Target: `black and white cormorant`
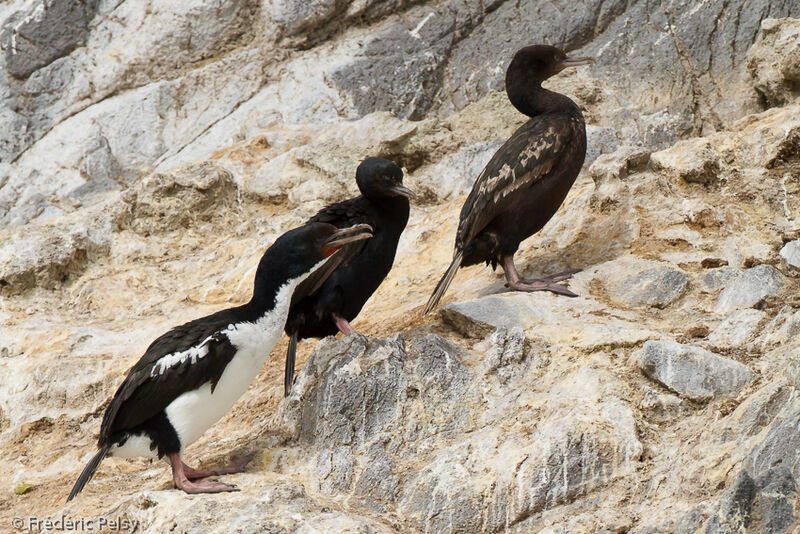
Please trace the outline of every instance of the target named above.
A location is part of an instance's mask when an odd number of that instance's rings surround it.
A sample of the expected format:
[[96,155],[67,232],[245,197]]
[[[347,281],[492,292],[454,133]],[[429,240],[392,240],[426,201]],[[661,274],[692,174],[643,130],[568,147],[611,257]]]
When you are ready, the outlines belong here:
[[496,152],[477,179],[461,211],[452,262],[428,301],[424,313],[430,312],[443,296],[459,267],[485,262],[495,268],[499,264],[503,267],[509,288],[522,291],[550,291],[569,296],[577,296],[558,282],[568,278],[579,270],[572,270],[539,279],[524,279],[518,274],[513,257],[522,241],[540,230],[556,212],[576,179],[583,164],[586,150],[586,136],[584,119],[578,106],[566,96],[543,88],[540,83],[566,68],[595,61],[590,57],[569,58],[561,49],[546,45],[535,45],[523,48],[516,52],[506,72],[506,91],[511,104],[522,113],[530,117]]
[[317,290],[305,289],[316,283],[313,276],[303,282],[297,295],[308,295],[301,299],[293,299],[285,329],[290,338],[285,370],[285,395],[289,394],[293,382],[297,341],[306,338],[317,338],[333,335],[340,331],[346,335],[353,330],[348,322],[354,320],[365,303],[381,284],[392,267],[399,239],[407,223],[409,215],[409,199],[415,195],[402,184],[403,172],[395,163],[382,158],[372,157],[364,160],[357,169],[356,179],[361,195],[323,208],[308,222],[322,222],[344,227],[360,224],[369,224],[373,229],[373,237],[369,240],[349,245],[340,252],[344,257],[340,265]]
[[237,487],[215,480],[194,481],[201,478],[242,471],[250,458],[246,457],[218,470],[200,471],[186,466],[181,459],[181,452],[228,412],[256,376],[275,343],[281,337],[292,297],[298,285],[313,272],[326,271],[328,275],[338,265],[339,255],[329,257],[341,247],[371,237],[371,228],[362,225],[340,230],[331,224],[313,223],[290,231],[278,238],[262,257],[257,268],[252,299],[244,305],[220,311],[174,328],[156,339],[129,372],[107,408],[102,421],[97,452],[80,475],[67,500],[74,498],[84,487],[106,456],[133,457],[166,457],[171,466],[175,486],[188,493],[210,493],[235,491]]

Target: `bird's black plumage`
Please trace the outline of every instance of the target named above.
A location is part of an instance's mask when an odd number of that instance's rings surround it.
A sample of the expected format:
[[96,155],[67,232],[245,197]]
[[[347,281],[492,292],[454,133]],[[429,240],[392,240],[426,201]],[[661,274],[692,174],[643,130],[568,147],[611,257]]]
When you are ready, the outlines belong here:
[[494,267],[501,263],[511,287],[527,291],[543,289],[572,295],[567,289],[553,280],[520,280],[512,261],[521,241],[539,231],[556,212],[580,172],[586,152],[586,136],[584,119],[578,106],[567,97],[541,87],[541,82],[566,67],[587,63],[591,58],[567,58],[563,51],[551,46],[537,45],[518,50],[506,72],[506,91],[510,101],[519,111],[531,117],[498,149],[477,179],[462,208],[455,243],[453,261],[434,291],[425,309],[425,313],[433,309],[444,294],[459,267],[486,262]]
[[[290,345],[287,353],[285,395],[290,391],[294,374],[294,359],[297,340],[311,337],[318,338],[336,334],[338,330],[336,316],[348,322],[356,318],[365,303],[381,284],[392,267],[399,239],[408,221],[410,191],[402,185],[403,173],[399,167],[386,159],[373,157],[362,161],[357,170],[356,179],[361,195],[323,208],[309,222],[324,222],[341,228],[359,224],[369,224],[373,229],[373,238],[349,245],[340,252],[344,257],[341,264],[325,282],[303,299],[293,299],[285,330],[290,337]],[[316,282],[313,274],[297,290],[303,290]]]
[[[80,492],[95,472],[103,458],[136,437],[143,437],[157,457],[170,456],[177,485],[186,491],[230,491],[232,487],[217,482],[205,485],[188,482],[179,453],[188,443],[182,443],[176,425],[182,422],[170,419],[168,407],[185,394],[209,385],[209,402],[216,403],[215,389],[225,370],[240,351],[246,350],[248,355],[241,358],[256,358],[259,350],[269,352],[271,347],[249,344],[246,335],[236,333],[236,327],[254,328],[259,321],[264,321],[262,329],[275,329],[272,333],[266,332],[265,338],[277,340],[284,325],[292,294],[286,291],[297,291],[299,281],[340,247],[370,236],[367,227],[343,230],[329,224],[312,223],[290,231],[279,238],[263,255],[257,269],[253,296],[247,304],[218,312],[173,328],[155,340],[131,369],[114,396],[104,415],[98,441],[98,452],[89,462],[70,493],[68,501]],[[326,261],[329,273],[342,260],[338,254]],[[201,416],[196,411],[186,417]]]

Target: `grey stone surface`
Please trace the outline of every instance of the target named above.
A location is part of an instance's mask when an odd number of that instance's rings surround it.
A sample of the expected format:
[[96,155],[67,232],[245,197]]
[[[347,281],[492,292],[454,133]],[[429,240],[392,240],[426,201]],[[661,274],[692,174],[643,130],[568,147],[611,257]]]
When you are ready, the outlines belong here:
[[765,325],[759,339],[762,347],[767,347],[775,345],[784,345],[800,340],[800,310],[796,310],[789,306],[783,306],[771,321]]
[[584,166],[590,166],[596,159],[602,155],[612,153],[618,148],[618,142],[615,130],[610,127],[587,125],[587,150],[584,162]]
[[793,355],[791,356],[785,371],[786,378],[795,389],[800,390],[800,350],[795,350]]
[[[636,436],[633,413],[623,400],[596,390],[598,372],[575,372],[553,387],[548,396],[569,396],[546,409],[533,434],[510,429],[506,432],[476,422],[487,417],[485,402],[496,403],[496,393],[486,387],[462,361],[467,355],[460,348],[434,335],[418,338],[375,340],[352,334],[340,340],[329,338],[321,342],[298,376],[294,390],[279,413],[289,432],[309,457],[311,479],[324,494],[346,495],[349,500],[376,512],[393,511],[405,518],[413,529],[443,532],[475,532],[484,524],[489,531],[501,530],[508,520],[515,523],[554,504],[563,503],[603,485],[634,468],[643,449]],[[517,329],[494,334],[486,372],[498,373],[518,365],[524,357],[524,335]],[[527,389],[526,380],[520,376],[510,387]],[[611,377],[601,372],[602,380],[614,383]]]
[[688,409],[685,402],[674,395],[662,393],[650,387],[646,387],[644,395],[640,403],[640,408],[657,421],[669,421],[687,413]]
[[705,532],[712,534],[747,531],[752,515],[753,501],[756,496],[756,483],[746,471],[742,470],[737,476],[733,483],[723,494],[717,506],[717,510],[705,524]]
[[716,291],[724,288],[739,276],[742,271],[730,266],[724,266],[710,269],[703,273],[700,280],[705,289],[709,291]]
[[109,254],[114,232],[117,228],[122,209],[117,195],[96,206],[82,217],[71,217],[54,225],[44,224],[11,234],[0,245],[0,294],[11,295],[19,294],[33,288],[55,289],[65,282],[78,276],[92,263]]
[[610,292],[613,299],[633,306],[645,305],[660,308],[667,306],[676,300],[688,290],[689,278],[687,274],[679,269],[667,266],[660,266],[642,271],[634,275],[617,281],[611,285]]
[[768,433],[764,438],[751,452],[745,461],[744,466],[754,478],[758,479],[774,468],[783,467],[789,470],[793,479],[797,481],[800,474],[800,462],[798,462],[798,451],[800,451],[800,435],[797,431],[797,423],[800,416],[800,402],[795,398],[791,398],[783,407],[778,416],[770,425]]
[[619,148],[614,152],[598,156],[591,165],[588,171],[595,182],[613,179],[625,179],[632,171],[639,170],[650,160],[650,153],[646,148],[626,145]]
[[720,295],[715,308],[716,313],[723,313],[738,309],[751,307],[755,305],[765,297],[779,295],[786,283],[786,279],[776,268],[769,265],[764,264],[745,270],[729,283],[726,288]]
[[333,72],[330,77],[339,89],[347,93],[359,115],[363,115],[380,110],[389,110],[398,116],[415,120],[422,119],[428,111],[438,103],[438,94],[441,86],[443,70],[449,58],[453,45],[463,35],[467,34],[482,20],[483,8],[480,3],[451,1],[437,7],[421,6],[413,9],[401,17],[391,18],[384,26],[361,45],[354,61]]
[[713,346],[721,349],[734,348],[744,348],[744,344],[754,336],[760,323],[766,319],[767,315],[764,311],[750,309],[733,311],[726,316],[725,320],[712,331],[708,337],[708,342]]
[[[671,0],[663,3],[588,2],[559,5],[537,2],[505,3],[487,15],[484,22],[456,46],[445,71],[444,93],[457,109],[488,90],[502,88],[503,68],[514,50],[532,42],[552,42],[597,57],[598,64],[590,70],[593,77],[601,78],[612,94],[627,95],[621,106],[617,100],[604,117],[603,124],[613,124],[625,142],[639,141],[654,149],[663,148],[675,142],[682,133],[689,131],[699,133],[703,127],[712,127],[757,105],[750,88],[734,89],[748,49],[758,35],[760,22],[764,17],[800,16],[800,6],[790,1],[753,1],[738,0],[724,4],[712,2],[699,6],[687,0]],[[651,98],[655,94],[670,99],[672,107],[667,115]],[[646,79],[650,90],[640,92],[634,87]],[[619,75],[618,72],[644,72],[643,78]]]
[[760,531],[770,534],[785,533],[796,522],[795,509],[795,504],[797,496],[797,484],[790,471],[786,466],[781,466],[770,469],[759,476],[755,482],[759,490],[759,509],[762,527]]
[[779,253],[787,265],[800,270],[800,240],[795,240],[787,243],[782,247]]
[[504,328],[508,329],[517,328],[524,329],[541,317],[536,311],[513,298],[492,296],[476,300],[449,304],[443,308],[441,312],[444,319],[466,335],[474,337],[483,337],[497,328]]
[[668,149],[651,154],[651,160],[655,169],[663,171],[675,179],[690,183],[699,183],[706,184],[715,182],[720,171],[718,160],[720,156],[714,152],[709,141],[703,138],[695,138],[684,141],[680,141]]
[[489,347],[484,356],[487,366],[487,373],[496,373],[502,382],[506,383],[510,380],[519,377],[521,373],[516,367],[526,358],[525,336],[524,331],[517,326],[510,329],[498,328],[489,338]]
[[771,106],[783,105],[800,96],[800,60],[797,59],[800,54],[800,45],[797,39],[797,35],[800,30],[800,21],[789,18],[779,19],[769,18],[761,21],[761,31],[755,43],[749,50],[747,56],[747,67],[749,72],[754,79],[756,89]]
[[714,398],[736,396],[754,377],[754,373],[746,366],[733,360],[722,357],[704,349],[689,345],[684,345],[671,341],[646,341],[643,346],[637,353],[637,364],[646,375],[682,396],[697,401],[706,401]]
[[791,388],[779,381],[768,384],[761,388],[742,402],[725,421],[722,429],[718,429],[714,438],[715,442],[736,442],[748,437],[755,436],[771,424],[784,407],[792,393]]
[[16,13],[7,19],[3,26],[0,42],[5,52],[6,66],[11,74],[17,77],[25,78],[38,69],[69,53],[87,41],[89,23],[94,16],[98,0],[80,0],[74,1],[52,0],[37,0],[23,10]]
[[197,221],[209,220],[226,212],[234,212],[236,201],[236,185],[230,173],[212,163],[201,163],[181,168],[173,172],[164,174],[156,173],[149,176],[124,193],[125,211],[119,226],[129,228],[144,234],[182,227],[187,227]]

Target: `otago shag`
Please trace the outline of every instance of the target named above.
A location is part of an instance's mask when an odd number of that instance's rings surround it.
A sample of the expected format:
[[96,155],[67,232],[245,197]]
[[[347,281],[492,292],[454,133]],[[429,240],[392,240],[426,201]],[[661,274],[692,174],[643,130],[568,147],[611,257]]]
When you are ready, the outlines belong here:
[[[414,194],[402,184],[403,174],[399,167],[387,159],[371,157],[364,160],[357,169],[356,181],[362,195],[324,208],[308,221],[324,222],[342,227],[368,223],[373,229],[373,236],[369,241],[356,243],[343,248],[340,254],[345,255],[340,265],[321,286],[312,274],[301,286],[303,299],[293,299],[285,329],[290,338],[285,369],[285,395],[289,394],[293,383],[297,340],[313,337],[317,338],[334,335],[339,331],[345,334],[353,332],[349,322],[355,319],[365,303],[380,285],[391,269],[400,236],[406,226],[409,215],[409,200]],[[306,287],[316,285],[318,289]]]
[[499,148],[477,179],[461,211],[452,263],[436,287],[427,304],[424,313],[430,312],[443,296],[459,267],[485,262],[495,268],[499,264],[504,268],[508,286],[516,290],[527,291],[547,290],[569,296],[577,296],[558,282],[566,279],[579,270],[573,270],[540,279],[523,279],[517,272],[513,258],[521,241],[539,231],[556,212],[578,175],[584,161],[586,146],[585,122],[578,106],[566,96],[543,88],[541,82],[568,67],[595,62],[589,57],[570,58],[560,49],[545,45],[524,47],[515,54],[506,72],[506,90],[509,100],[516,109],[532,118],[523,125]]
[[67,500],[71,500],[83,489],[105,456],[166,458],[171,465],[175,487],[189,493],[210,493],[236,491],[236,487],[216,480],[194,481],[204,477],[241,472],[251,457],[246,457],[218,470],[201,471],[190,468],[181,459],[181,452],[228,412],[258,373],[271,349],[282,334],[292,297],[297,294],[299,284],[317,269],[330,273],[341,259],[338,254],[328,259],[338,248],[371,237],[370,227],[363,225],[341,230],[330,224],[314,223],[290,231],[278,238],[262,257],[257,268],[253,298],[245,305],[221,311],[174,328],[155,340],[122,383],[104,414],[96,453],[80,475]]

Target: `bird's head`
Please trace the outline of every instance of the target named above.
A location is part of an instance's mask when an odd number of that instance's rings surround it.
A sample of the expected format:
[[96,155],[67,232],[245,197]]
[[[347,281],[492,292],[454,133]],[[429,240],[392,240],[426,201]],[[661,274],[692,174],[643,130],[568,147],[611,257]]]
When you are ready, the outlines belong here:
[[366,224],[362,224],[343,229],[339,229],[332,225],[325,223],[314,222],[291,230],[280,236],[266,252],[262,258],[259,269],[264,268],[286,279],[293,279],[306,276],[315,270],[326,259],[346,244],[372,237],[372,228]]
[[356,181],[361,192],[367,198],[376,199],[388,197],[399,197],[414,198],[415,194],[402,184],[403,176],[402,169],[393,162],[383,158],[371,157],[364,160],[359,166],[356,173]]
[[522,48],[516,52],[506,72],[506,86],[513,85],[517,80],[530,83],[539,83],[569,67],[596,62],[592,57],[568,57],[564,51],[556,47],[548,45],[533,45]]

